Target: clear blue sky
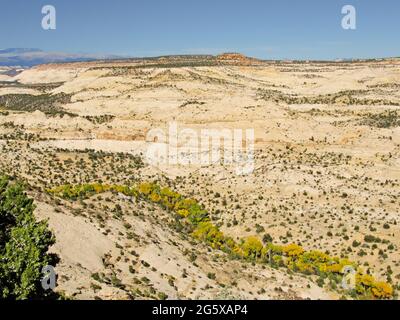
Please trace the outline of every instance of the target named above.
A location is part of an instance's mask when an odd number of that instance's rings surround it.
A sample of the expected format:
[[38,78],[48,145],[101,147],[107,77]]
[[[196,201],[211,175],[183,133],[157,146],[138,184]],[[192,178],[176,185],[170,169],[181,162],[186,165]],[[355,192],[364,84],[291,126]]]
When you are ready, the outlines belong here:
[[[56,0],[0,0],[0,48],[21,47],[31,47],[51,51],[59,51],[83,53],[108,53],[135,56],[153,56],[169,54],[208,53],[214,54],[227,51],[235,51],[265,59],[327,59],[360,57],[377,57],[400,56],[400,0],[203,0]],[[357,30],[342,30],[341,25],[341,7],[346,4],[353,4],[357,10]],[[57,10],[57,30],[47,32],[41,28],[42,6],[48,4],[54,5]]]

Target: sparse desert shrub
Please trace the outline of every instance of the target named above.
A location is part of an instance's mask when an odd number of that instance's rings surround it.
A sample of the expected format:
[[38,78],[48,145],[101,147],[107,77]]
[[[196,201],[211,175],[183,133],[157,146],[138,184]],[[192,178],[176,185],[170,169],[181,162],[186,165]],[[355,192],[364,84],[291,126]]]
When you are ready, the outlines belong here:
[[158,295],[157,294],[159,300],[164,300],[168,299],[168,295],[163,292],[159,292]]

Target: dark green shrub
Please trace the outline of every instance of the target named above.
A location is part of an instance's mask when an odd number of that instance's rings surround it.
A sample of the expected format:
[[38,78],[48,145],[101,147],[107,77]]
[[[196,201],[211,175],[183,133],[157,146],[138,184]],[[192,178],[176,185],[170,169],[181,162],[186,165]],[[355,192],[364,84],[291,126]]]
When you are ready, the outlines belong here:
[[54,258],[47,253],[49,248],[55,241],[54,237],[48,229],[47,222],[43,221],[37,222],[33,214],[34,208],[33,200],[28,197],[19,183],[12,182],[8,177],[0,176],[0,299],[17,299],[40,298],[46,296],[46,292],[41,288],[42,268],[46,266],[54,263]]

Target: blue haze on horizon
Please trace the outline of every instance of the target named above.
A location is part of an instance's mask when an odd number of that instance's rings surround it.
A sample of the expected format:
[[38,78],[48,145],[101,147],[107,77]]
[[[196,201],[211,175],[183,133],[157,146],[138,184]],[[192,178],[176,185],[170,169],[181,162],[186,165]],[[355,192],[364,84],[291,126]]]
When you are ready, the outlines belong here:
[[[372,58],[400,56],[400,0],[241,0],[116,0],[112,1],[98,0],[0,0],[0,48],[39,48],[43,50],[57,52],[113,54],[138,57],[177,54],[218,54],[224,52],[239,52],[247,55],[264,59],[326,59],[349,58]],[[341,8],[347,4],[354,5],[357,11],[357,30],[344,30],[341,26]],[[42,6],[49,4],[55,6],[57,13],[57,30],[46,30],[41,29]]]

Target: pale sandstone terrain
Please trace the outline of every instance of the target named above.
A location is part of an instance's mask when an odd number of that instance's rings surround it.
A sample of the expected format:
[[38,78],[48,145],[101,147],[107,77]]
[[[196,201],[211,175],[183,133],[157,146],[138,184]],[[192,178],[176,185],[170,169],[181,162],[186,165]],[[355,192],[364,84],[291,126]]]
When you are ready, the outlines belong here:
[[[276,244],[298,243],[308,250],[316,249],[359,262],[377,278],[389,282],[396,288],[400,279],[400,200],[400,60],[337,62],[263,62],[238,56],[210,57],[194,57],[46,65],[31,68],[0,82],[0,170],[25,181],[37,205],[36,214],[41,219],[48,219],[57,241],[52,250],[60,256],[58,289],[77,299],[175,298],[188,299],[236,298],[253,299],[338,299],[341,295],[328,286],[318,287],[315,277],[289,273],[284,270],[230,259],[223,253],[196,242],[167,223],[169,215],[159,207],[109,193],[74,202],[53,198],[45,190],[62,184],[100,183],[130,184],[141,181],[157,181],[199,201],[209,210],[213,221],[226,234],[236,239],[246,236],[268,234]],[[170,122],[176,122],[179,128],[204,129],[254,129],[255,145],[254,172],[237,176],[234,166],[222,162],[202,165],[154,165],[144,156],[153,142],[146,138],[150,129],[159,128],[167,132]],[[365,237],[373,235],[375,240],[366,242]]]

